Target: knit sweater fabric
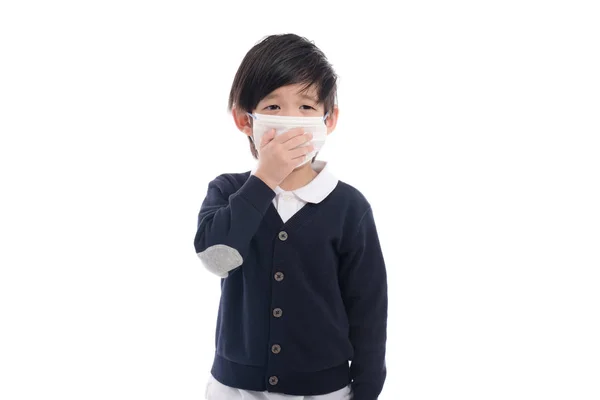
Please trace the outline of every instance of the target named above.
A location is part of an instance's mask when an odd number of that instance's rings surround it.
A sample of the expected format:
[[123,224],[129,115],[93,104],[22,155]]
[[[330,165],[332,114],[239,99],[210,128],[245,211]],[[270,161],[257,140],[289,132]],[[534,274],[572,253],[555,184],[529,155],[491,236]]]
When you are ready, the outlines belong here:
[[228,386],[249,390],[309,396],[330,393],[351,384],[354,400],[376,400],[381,391],[386,377],[387,283],[386,270],[371,206],[364,196],[355,188],[341,181],[327,197],[317,204],[308,203],[284,223],[272,203],[276,193],[256,176],[246,173],[220,175],[211,182],[200,210],[194,244],[196,252],[207,269],[221,278],[221,296],[217,318],[214,359],[211,374],[220,382]]

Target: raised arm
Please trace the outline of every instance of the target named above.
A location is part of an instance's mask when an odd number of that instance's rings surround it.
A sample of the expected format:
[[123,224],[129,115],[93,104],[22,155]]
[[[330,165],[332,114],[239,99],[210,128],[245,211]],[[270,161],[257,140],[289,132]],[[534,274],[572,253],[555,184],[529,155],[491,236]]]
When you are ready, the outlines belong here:
[[195,250],[203,264],[209,271],[224,279],[241,266],[249,248],[250,241],[255,234],[262,219],[276,194],[268,185],[254,175],[250,175],[248,179],[241,188],[232,194],[231,183],[223,176],[218,177],[209,184],[207,194],[199,213],[197,230],[194,241]]

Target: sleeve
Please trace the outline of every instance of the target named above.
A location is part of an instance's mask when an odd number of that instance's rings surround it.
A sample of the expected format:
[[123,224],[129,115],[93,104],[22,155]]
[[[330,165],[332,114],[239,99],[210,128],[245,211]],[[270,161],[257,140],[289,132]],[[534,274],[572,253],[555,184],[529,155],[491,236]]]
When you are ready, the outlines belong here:
[[354,351],[350,368],[354,400],[376,400],[383,388],[387,373],[385,358],[387,334],[387,316],[388,312],[387,279],[386,269],[371,207],[369,207],[358,224],[358,229],[349,249],[342,254],[340,262],[340,286],[349,322],[349,335]]
[[228,196],[227,186],[232,185],[222,176],[217,178],[209,184],[206,197],[203,202],[199,213],[197,229],[194,241],[195,250],[202,263],[209,271],[222,278],[226,278],[243,264],[244,259],[248,253],[250,241],[257,231],[261,221],[276,194],[269,186],[256,176],[250,175],[248,179],[239,190]]

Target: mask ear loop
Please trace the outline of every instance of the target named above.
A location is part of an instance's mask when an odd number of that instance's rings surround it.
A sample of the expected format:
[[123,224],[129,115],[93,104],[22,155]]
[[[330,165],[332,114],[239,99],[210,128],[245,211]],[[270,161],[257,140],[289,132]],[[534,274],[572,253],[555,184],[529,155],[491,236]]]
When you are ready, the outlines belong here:
[[327,125],[326,121],[328,117],[330,112],[329,111],[324,115],[323,120],[324,124]]
[[[257,118],[256,116],[251,113],[247,112],[245,113],[253,119],[251,120],[256,120]],[[253,143],[255,148],[256,148],[256,143],[254,139],[254,136],[253,135],[250,137]]]

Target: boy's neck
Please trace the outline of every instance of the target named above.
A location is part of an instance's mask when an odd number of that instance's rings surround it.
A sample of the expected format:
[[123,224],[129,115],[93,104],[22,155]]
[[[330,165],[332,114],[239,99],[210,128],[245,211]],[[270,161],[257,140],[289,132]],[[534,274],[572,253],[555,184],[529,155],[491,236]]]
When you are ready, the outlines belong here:
[[312,167],[311,162],[310,162],[293,171],[286,178],[279,186],[282,189],[286,191],[290,191],[298,189],[306,185],[312,181],[318,174]]

